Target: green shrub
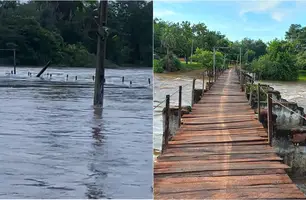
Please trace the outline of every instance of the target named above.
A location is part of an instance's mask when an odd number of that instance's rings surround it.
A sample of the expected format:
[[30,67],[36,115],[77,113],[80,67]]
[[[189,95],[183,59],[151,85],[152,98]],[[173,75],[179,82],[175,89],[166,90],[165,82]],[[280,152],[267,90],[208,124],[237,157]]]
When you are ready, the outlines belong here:
[[295,57],[292,53],[290,44],[283,41],[273,40],[269,45],[268,49],[268,53],[262,56],[258,59],[253,61],[251,67],[254,72],[259,73],[262,79],[287,81],[292,80],[298,80],[298,67],[295,61]]
[[90,67],[94,66],[95,60],[95,55],[89,53],[85,47],[83,45],[79,44],[75,45],[75,44],[70,45],[70,44],[64,48],[63,53],[62,59],[61,63],[62,63],[67,66],[74,67]]
[[162,73],[164,70],[160,60],[154,59],[153,62],[153,69],[155,73]]
[[178,60],[177,56],[172,53],[169,53],[169,54],[165,56],[165,57],[160,60],[160,62],[164,70],[170,72],[177,71],[181,69],[181,63],[179,59]]

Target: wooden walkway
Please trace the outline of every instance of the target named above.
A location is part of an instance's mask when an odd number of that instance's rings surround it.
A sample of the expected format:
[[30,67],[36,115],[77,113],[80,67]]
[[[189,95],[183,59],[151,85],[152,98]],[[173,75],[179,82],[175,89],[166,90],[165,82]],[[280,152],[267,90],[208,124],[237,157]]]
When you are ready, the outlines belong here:
[[305,199],[305,195],[299,190],[286,173],[285,169],[289,167],[281,162],[282,160],[267,143],[267,134],[265,130],[262,126],[256,119],[253,111],[248,104],[244,92],[240,92],[240,88],[236,74],[233,69],[225,72],[199,102],[193,106],[192,113],[183,116],[182,120],[183,124],[174,137],[169,143],[168,147],[155,163],[154,170],[154,199],[287,199]]

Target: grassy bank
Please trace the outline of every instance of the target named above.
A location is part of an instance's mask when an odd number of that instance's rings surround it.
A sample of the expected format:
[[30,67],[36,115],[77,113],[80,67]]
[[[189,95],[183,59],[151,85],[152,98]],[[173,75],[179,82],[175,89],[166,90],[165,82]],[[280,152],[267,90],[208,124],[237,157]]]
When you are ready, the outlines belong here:
[[[189,71],[203,69],[203,67],[200,63],[194,62],[193,61],[191,65],[190,63],[190,61],[187,65],[185,61],[179,61],[178,64],[177,68],[180,69],[177,71]],[[164,71],[162,64],[159,60],[154,59],[153,64],[154,68],[154,72],[157,73],[163,73]]]
[[301,81],[306,81],[306,70],[299,70],[299,75],[298,80]]
[[194,70],[203,69],[203,67],[200,63],[194,62],[193,61],[191,65],[190,62],[187,64],[185,63],[187,62],[181,61],[181,69],[179,70],[186,71]]

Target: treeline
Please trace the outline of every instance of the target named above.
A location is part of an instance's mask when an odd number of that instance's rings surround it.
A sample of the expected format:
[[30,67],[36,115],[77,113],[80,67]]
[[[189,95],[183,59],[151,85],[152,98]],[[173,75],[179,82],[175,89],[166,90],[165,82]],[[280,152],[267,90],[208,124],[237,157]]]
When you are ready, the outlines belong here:
[[289,29],[285,34],[285,40],[274,39],[274,40],[268,43],[267,53],[259,58],[254,60],[250,66],[247,66],[247,69],[252,72],[256,72],[261,79],[280,80],[297,80],[299,75],[299,70],[306,70],[306,27],[296,24],[292,24]]
[[[254,59],[257,58],[266,53],[266,44],[260,40],[253,40],[245,38],[241,41],[237,41],[233,42],[226,38],[227,37],[219,32],[209,30],[207,26],[203,23],[200,23],[192,25],[187,20],[180,23],[173,23],[164,21],[160,19],[154,19],[154,51],[157,56],[161,58],[159,63],[163,63],[163,66],[155,66],[155,71],[172,71],[179,70],[179,67],[175,67],[174,65],[170,65],[166,62],[170,57],[176,59],[176,57],[185,58],[187,64],[190,60],[191,52],[193,48],[193,61],[197,61],[202,64],[204,68],[212,68],[213,58],[213,47],[222,47],[224,48],[217,49],[216,62],[217,67],[223,67],[223,58],[225,55],[227,63],[230,61],[236,61],[240,52],[240,47],[248,51],[242,52],[242,60],[250,62]],[[179,63],[175,61],[174,63]]]
[[[298,70],[302,69],[306,69],[306,28],[299,25],[293,24],[286,33],[286,40],[280,40],[276,39],[266,44],[261,40],[254,40],[246,38],[240,41],[231,41],[219,32],[209,30],[206,25],[202,23],[191,25],[190,22],[184,21],[180,23],[174,23],[168,22],[158,19],[154,19],[154,46],[155,58],[159,59],[154,61],[154,72],[173,71],[180,70],[181,63],[178,58],[184,58],[187,64],[191,58],[199,64],[208,70],[212,70],[213,64],[213,47],[223,47],[216,50],[216,65],[217,69],[225,66],[229,63],[235,63],[240,60],[239,54],[241,49],[241,53],[242,67],[251,72],[256,72],[262,79],[279,80],[296,80],[298,77]],[[191,57],[191,51],[193,48],[193,56]]]
[[[17,1],[0,1],[0,49],[5,49],[12,48],[16,49],[17,64],[22,65],[42,65],[51,59],[53,64],[75,67],[90,67],[95,65],[95,57],[97,46],[98,14],[98,9],[99,5],[98,1],[90,0],[86,1],[29,1],[25,3],[21,3]],[[153,7],[152,2],[142,1],[109,1],[108,6],[108,17],[107,26],[109,34],[107,41],[106,59],[118,64],[132,64],[146,66],[152,66],[152,11]],[[12,52],[6,51],[0,51],[1,64],[13,63],[13,57]]]

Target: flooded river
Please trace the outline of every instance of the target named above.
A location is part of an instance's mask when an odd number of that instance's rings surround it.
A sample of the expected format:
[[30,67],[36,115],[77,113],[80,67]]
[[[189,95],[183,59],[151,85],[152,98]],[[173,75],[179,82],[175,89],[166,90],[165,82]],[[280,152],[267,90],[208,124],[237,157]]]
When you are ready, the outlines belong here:
[[179,99],[178,92],[179,86],[183,86],[182,89],[182,106],[191,106],[191,98],[192,84],[193,78],[197,78],[196,84],[196,88],[202,89],[202,83],[203,83],[201,74],[203,70],[194,71],[182,73],[168,73],[162,74],[154,73],[154,107],[153,130],[153,137],[154,149],[159,150],[161,149],[162,137],[163,130],[162,117],[162,110],[165,106],[165,99],[167,94],[172,95],[170,98],[170,106],[178,106],[178,97]]
[[[126,198],[152,198],[152,95],[152,86],[148,84],[148,78],[152,78],[152,69],[107,69],[104,107],[103,111],[93,108],[93,79],[94,69],[74,68],[50,68],[44,73],[43,80],[34,76],[41,68],[17,68],[17,75],[9,75],[11,68],[0,67],[0,164],[0,198]],[[121,84],[121,78],[124,74],[126,84]],[[46,73],[52,73],[52,78],[47,77]],[[130,79],[133,83],[132,87],[128,87]],[[33,73],[32,77],[28,77],[28,72]],[[65,79],[68,73],[68,80]]]
[[267,84],[274,88],[275,90],[279,91],[282,97],[283,98],[291,102],[295,102],[298,103],[299,106],[304,108],[305,110],[306,108],[306,82],[304,81],[291,82],[271,81],[261,81],[261,83]]

